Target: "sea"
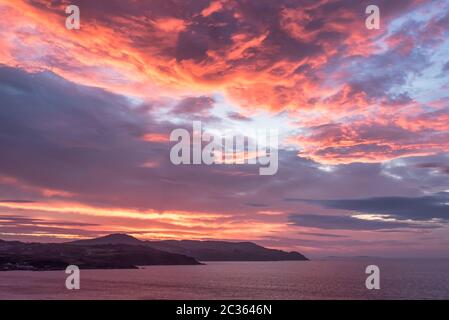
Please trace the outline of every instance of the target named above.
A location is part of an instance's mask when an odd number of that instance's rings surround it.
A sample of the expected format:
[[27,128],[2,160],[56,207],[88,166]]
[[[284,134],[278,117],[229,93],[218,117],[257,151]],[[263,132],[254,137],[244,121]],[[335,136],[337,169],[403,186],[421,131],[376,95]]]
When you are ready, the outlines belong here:
[[[66,276],[65,271],[14,271],[0,272],[0,299],[61,299],[65,300],[86,299],[167,299],[171,300],[188,299],[198,300],[209,299],[281,300],[346,299],[449,299],[449,259],[372,259],[365,259],[269,262],[207,262],[203,265],[187,266],[146,266],[131,270],[80,270],[80,290],[68,290],[65,286]],[[365,284],[367,278],[366,269],[368,265],[377,265],[380,271],[380,289],[368,290]]]

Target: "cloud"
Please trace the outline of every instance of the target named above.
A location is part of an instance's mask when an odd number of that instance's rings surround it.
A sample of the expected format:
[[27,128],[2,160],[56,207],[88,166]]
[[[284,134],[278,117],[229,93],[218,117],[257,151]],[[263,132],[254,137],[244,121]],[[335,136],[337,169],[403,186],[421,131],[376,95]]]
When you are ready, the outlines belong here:
[[359,162],[381,162],[396,158],[436,154],[446,151],[449,147],[449,131],[446,127],[449,109],[445,109],[437,115],[424,113],[420,115],[388,120],[384,122],[376,122],[368,119],[351,123],[334,123],[308,128],[309,134],[297,139],[297,143],[305,149],[300,153],[305,156],[309,156],[317,161],[331,164]]
[[[1,165],[0,174],[10,177],[14,177],[23,184],[44,189],[61,190],[68,193],[90,195],[104,192],[104,196],[118,192],[113,190],[126,181],[132,181],[132,177],[145,176],[146,170],[140,166],[149,161],[158,162],[163,157],[159,151],[158,142],[149,142],[140,138],[151,128],[157,132],[164,132],[167,128],[153,123],[141,114],[138,109],[132,109],[125,98],[100,90],[72,84],[50,73],[30,74],[20,70],[2,67],[0,71],[0,93],[3,103],[0,113],[0,122],[2,129],[0,140],[1,149],[8,150],[0,160]],[[117,173],[115,177],[110,176],[111,171]],[[107,180],[116,181],[110,185]],[[127,188],[123,184],[120,188]]]
[[[150,232],[144,215],[158,215],[150,221],[155,234],[191,234],[204,236],[212,233],[225,237],[250,228],[255,235],[264,234],[273,230],[293,232],[285,220],[289,212],[306,212],[312,209],[323,215],[328,209],[317,208],[314,204],[282,201],[285,197],[307,199],[318,197],[344,199],[362,195],[373,197],[404,192],[419,196],[422,181],[436,184],[434,177],[414,165],[407,166],[421,177],[415,181],[410,173],[393,173],[394,167],[387,171],[404,177],[402,182],[384,174],[387,169],[379,164],[357,164],[334,166],[324,171],[320,164],[308,159],[298,157],[294,150],[279,150],[279,173],[269,178],[258,176],[258,165],[228,166],[224,165],[174,166],[169,160],[170,142],[164,138],[176,125],[166,121],[156,121],[154,114],[157,103],[149,109],[131,102],[127,99],[101,89],[77,85],[48,72],[29,73],[19,69],[4,67],[0,69],[0,92],[4,106],[0,110],[0,123],[2,130],[0,137],[0,147],[6,151],[0,160],[0,190],[6,199],[33,199],[37,203],[2,203],[2,207],[17,210],[37,211],[47,215],[68,215],[75,211],[96,223],[101,220],[107,226],[120,215],[123,225],[134,226],[134,232]],[[267,208],[278,213],[264,214]],[[445,163],[444,158],[429,161]],[[107,230],[118,230],[118,223]],[[179,218],[172,218],[170,212]]]
[[[62,216],[78,214],[109,225],[114,221],[114,229],[118,229],[116,220],[121,218],[124,225],[135,227],[135,232],[150,231],[145,223],[151,216],[151,228],[155,228],[154,233],[194,235],[239,233],[238,222],[241,228],[252,228],[254,233],[265,232],[268,228],[277,230],[286,226],[272,217],[250,216],[261,208],[249,206],[245,203],[260,203],[259,195],[271,193],[262,187],[264,179],[258,175],[258,166],[230,166],[224,165],[204,166],[174,166],[169,159],[171,144],[163,138],[164,134],[179,126],[165,121],[156,121],[153,114],[144,107],[137,106],[124,97],[112,94],[101,89],[77,85],[48,72],[29,73],[19,69],[1,67],[0,72],[0,93],[3,103],[0,112],[0,147],[7,151],[0,161],[0,190],[6,199],[33,199],[36,203],[8,202],[0,203],[3,209],[31,212],[39,212],[43,215]],[[253,196],[245,195],[246,190],[254,190]],[[291,152],[290,157],[297,163],[301,163]],[[218,230],[211,221],[221,226]]]
[[215,102],[213,98],[203,96],[201,97],[188,97],[184,99],[172,108],[171,112],[174,113],[199,114],[208,113],[211,108],[213,108],[214,102]]
[[236,112],[229,112],[227,116],[231,119],[233,120],[240,121],[248,122],[252,121],[252,119],[241,114]]
[[[369,31],[364,28],[366,1],[329,0],[233,1],[186,0],[122,1],[78,1],[82,14],[82,29],[74,33],[65,29],[65,1],[0,1],[0,64],[0,94],[2,105],[0,112],[0,179],[1,209],[16,215],[27,214],[34,219],[30,225],[3,226],[5,234],[20,230],[21,237],[69,235],[70,226],[39,225],[42,220],[61,221],[81,221],[98,226],[72,226],[71,235],[83,236],[123,230],[149,238],[163,237],[241,239],[260,239],[275,234],[294,238],[300,233],[307,237],[329,237],[329,242],[356,238],[362,246],[380,234],[386,241],[410,241],[402,231],[426,230],[438,239],[446,238],[444,223],[427,223],[433,216],[446,221],[444,210],[438,207],[439,192],[449,189],[446,174],[449,126],[447,87],[448,77],[439,74],[446,63],[448,6],[431,1],[378,1],[382,15],[382,29]],[[191,120],[207,121],[218,127],[231,123],[235,126],[277,126],[286,131],[279,154],[279,172],[273,177],[259,177],[257,166],[173,166],[169,160],[170,142],[167,138],[173,128],[184,127],[191,131]],[[332,199],[336,201],[371,200],[377,204],[361,203],[359,213],[374,209],[397,220],[365,220],[347,215],[355,203],[324,204],[321,199]],[[402,206],[382,208],[379,198],[400,200]],[[417,199],[418,209],[439,208],[435,213],[418,214],[409,199]],[[338,237],[325,233],[333,225],[343,230]],[[304,227],[288,220],[292,211],[298,216]],[[314,202],[283,201],[286,199],[319,199]],[[280,124],[271,115],[281,113],[285,117]],[[319,216],[315,220],[307,214],[311,212]],[[23,202],[19,199],[31,199],[35,202]]]
[[95,226],[99,226],[96,224],[84,223],[82,222],[56,221],[40,219],[26,217],[22,216],[14,215],[8,215],[0,214],[1,225],[39,225],[67,227],[78,227]]
[[76,239],[80,237],[95,237],[102,233],[97,231],[94,229],[99,228],[99,224],[70,221],[64,221],[52,219],[43,219],[16,215],[0,214],[0,234],[2,239],[15,239],[19,238],[23,240],[36,240],[36,237],[43,241],[48,241],[52,242],[57,241],[63,241],[66,239]]
[[443,71],[445,72],[449,72],[449,60],[443,67]]
[[331,238],[347,238],[347,236],[345,235],[341,235],[329,233],[322,233],[312,232],[308,232],[306,233],[300,233],[301,235],[305,235],[318,237]]
[[199,121],[206,122],[219,122],[221,119],[213,115],[211,112],[215,105],[215,101],[212,97],[206,96],[190,96],[183,98],[172,107],[170,108],[169,113],[171,115],[182,119],[186,122],[189,123],[194,120]]
[[[367,231],[406,228],[412,228],[416,226],[421,228],[424,226],[415,225],[411,223],[396,221],[366,220],[357,218],[350,216],[346,216],[311,214],[291,214],[289,217],[289,221],[294,225],[304,227],[310,227],[331,230],[363,230]],[[432,228],[435,226],[430,226],[428,227]]]
[[433,169],[437,171],[442,174],[449,175],[449,165],[444,164],[440,163],[421,163],[417,165],[418,168],[431,169]]
[[[354,199],[324,200],[305,200],[306,202],[316,204],[326,208],[344,210],[360,213],[388,215],[399,220],[429,221],[433,219],[440,219],[445,221],[449,221],[449,192],[442,192],[431,196],[411,197],[381,197]],[[295,199],[289,199],[291,202]],[[336,223],[340,217],[338,217]],[[346,216],[344,219],[348,219]]]
[[[370,31],[364,29],[366,1],[355,3],[345,0],[330,1],[284,0],[274,2],[189,0],[183,1],[134,1],[125,6],[118,0],[109,1],[107,5],[84,0],[77,2],[83,13],[82,30],[70,32],[64,28],[64,1],[15,1],[13,7],[9,1],[2,0],[0,9],[4,18],[0,23],[2,42],[0,62],[32,71],[49,70],[71,81],[101,88],[117,94],[153,99],[169,96],[181,99],[187,96],[188,107],[182,103],[173,110],[183,115],[192,110],[191,117],[202,117],[210,104],[206,98],[218,92],[247,113],[253,110],[288,111],[290,119],[294,119],[301,134],[293,139],[303,155],[324,163],[378,162],[409,156],[435,154],[448,149],[447,110],[428,105],[437,103],[441,94],[433,93],[420,83],[431,78],[430,71],[435,63],[444,64],[438,57],[444,53],[449,7],[424,0],[377,1],[382,13],[382,30]],[[327,140],[322,126],[338,126],[345,141]],[[443,90],[448,78],[444,77],[434,90]],[[393,133],[403,136],[406,143],[390,138]],[[371,139],[372,134],[365,131],[378,132],[376,139]],[[413,129],[413,123],[419,123],[419,130]],[[204,120],[217,121],[213,116]]]
[[[126,88],[135,91],[123,81],[115,83],[102,74],[106,68],[115,74],[120,72],[137,87],[152,82],[173,88],[200,86],[204,89],[224,87],[231,95],[244,100],[241,104],[252,104],[257,101],[271,108],[282,108],[294,103],[294,99],[299,98],[298,105],[306,100],[299,95],[308,93],[301,87],[314,87],[319,90],[319,84],[306,81],[311,78],[317,79],[337,59],[363,53],[368,55],[373,53],[373,41],[379,34],[375,32],[367,33],[362,27],[364,23],[364,10],[369,2],[352,3],[344,0],[315,2],[285,0],[274,2],[187,0],[182,2],[171,0],[163,4],[159,1],[136,1],[125,6],[118,1],[109,1],[107,6],[85,1],[77,2],[83,13],[83,28],[77,35],[64,29],[64,2],[56,1],[44,5],[37,1],[18,1],[13,8],[4,0],[2,9],[8,13],[11,21],[5,22],[5,36],[15,31],[23,40],[23,46],[8,45],[11,38],[4,36],[6,49],[14,51],[17,61],[27,65],[45,64],[56,72],[61,73],[73,80],[82,78],[89,83],[122,91]],[[389,1],[379,1],[384,13],[383,20],[386,25],[395,17],[417,7],[422,1],[399,0],[393,4]],[[38,41],[27,33],[18,21],[27,19],[35,32],[47,35],[48,39]],[[39,61],[23,50],[31,48],[34,43],[48,49],[47,54],[38,56]],[[55,42],[71,48],[70,55],[51,46]],[[98,68],[88,64],[89,57],[102,56]],[[116,54],[115,50],[119,45],[126,54]],[[305,65],[312,75],[299,72]]]

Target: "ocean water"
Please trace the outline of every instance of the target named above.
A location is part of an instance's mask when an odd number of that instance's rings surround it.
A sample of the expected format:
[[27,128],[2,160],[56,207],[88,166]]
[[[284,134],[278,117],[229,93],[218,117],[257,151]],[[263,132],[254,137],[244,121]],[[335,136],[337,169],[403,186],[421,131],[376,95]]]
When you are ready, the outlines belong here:
[[[149,266],[136,270],[81,270],[81,289],[70,291],[65,288],[66,274],[62,271],[34,272],[22,271],[0,272],[0,299],[285,299],[289,300],[304,299],[449,299],[449,260],[399,259],[365,259],[361,260],[272,262],[210,262],[201,266]],[[381,290],[367,290],[365,286],[365,267],[374,264],[380,267]]]

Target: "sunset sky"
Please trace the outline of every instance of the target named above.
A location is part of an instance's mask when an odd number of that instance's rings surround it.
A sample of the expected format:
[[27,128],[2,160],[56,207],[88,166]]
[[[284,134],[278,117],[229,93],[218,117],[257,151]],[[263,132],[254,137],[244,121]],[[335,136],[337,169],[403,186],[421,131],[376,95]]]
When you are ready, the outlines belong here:
[[[0,0],[0,240],[58,242],[122,232],[144,239],[198,239],[249,240],[268,247],[298,251],[313,258],[330,255],[370,255],[396,257],[449,257],[449,1],[445,0],[140,0]],[[176,128],[192,129],[192,121],[201,121],[204,127],[220,131],[270,128],[279,130],[279,170],[274,176],[260,176],[258,165],[173,165],[170,161],[170,132]],[[65,7],[75,3],[81,10],[81,30],[67,30]],[[381,9],[381,29],[367,30],[365,8],[372,3]]]

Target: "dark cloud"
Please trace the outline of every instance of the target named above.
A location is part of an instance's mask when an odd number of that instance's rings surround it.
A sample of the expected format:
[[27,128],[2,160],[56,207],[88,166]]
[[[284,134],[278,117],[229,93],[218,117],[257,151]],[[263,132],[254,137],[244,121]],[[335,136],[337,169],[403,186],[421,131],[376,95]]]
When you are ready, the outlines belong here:
[[49,226],[70,227],[79,227],[94,226],[98,226],[97,224],[85,223],[81,222],[57,221],[46,220],[16,215],[8,215],[0,214],[0,220],[1,220],[0,224],[4,226],[7,225],[12,225],[16,226],[21,225],[44,225]]
[[[391,161],[382,165],[382,174],[403,183],[403,185],[414,185],[427,194],[439,192],[442,190],[449,190],[447,175],[444,172],[444,168],[449,165],[449,158],[448,154],[440,154],[433,156],[411,157]],[[437,165],[437,167],[429,168],[429,165]],[[416,194],[418,197],[420,194]]]
[[228,113],[227,117],[233,120],[242,121],[248,122],[253,120],[252,119],[241,114],[236,112],[232,112]]
[[449,165],[440,163],[421,163],[416,166],[419,168],[430,169],[434,169],[438,171],[439,173],[449,175]]
[[205,122],[216,122],[221,120],[221,119],[211,114],[211,110],[213,109],[215,104],[215,100],[211,97],[205,96],[201,96],[197,97],[191,96],[193,97],[185,97],[174,106],[170,109],[169,113],[174,116],[185,119],[188,124],[195,120]]
[[[419,226],[418,225],[405,222],[397,221],[367,220],[357,218],[349,216],[328,215],[314,214],[290,214],[289,219],[291,224],[303,227],[309,227],[333,230],[369,230],[373,231],[389,229],[424,227],[423,225]],[[431,229],[434,226],[430,226]]]
[[[419,47],[417,47],[408,55],[406,60],[398,51],[390,50],[383,54],[373,55],[368,58],[356,57],[345,58],[341,63],[350,66],[345,70],[353,75],[348,83],[351,89],[350,95],[361,93],[367,94],[369,99],[373,101],[376,99],[386,99],[389,103],[399,102],[406,103],[411,101],[409,93],[403,92],[399,92],[393,88],[402,88],[410,76],[417,76],[426,68],[431,65],[427,52]],[[383,68],[386,64],[390,68]],[[363,68],[359,67],[363,64]]]
[[126,99],[106,92],[102,90],[76,85],[49,73],[29,74],[23,71],[2,67],[0,71],[0,94],[2,101],[0,112],[0,125],[1,129],[0,146],[3,150],[7,150],[0,159],[0,174],[15,178],[26,185],[44,189],[61,190],[79,195],[86,199],[109,198],[108,194],[119,194],[125,190],[151,185],[151,180],[148,176],[149,170],[142,167],[148,161],[168,161],[168,153],[162,153],[160,144],[143,141],[140,137],[149,131],[166,132],[168,128],[157,124],[130,107]]
[[260,203],[246,203],[244,204],[251,207],[260,208],[264,208],[269,207],[271,206],[266,204]]
[[[76,4],[82,9],[86,19],[101,19],[110,23],[114,21],[114,17],[118,16],[122,16],[127,18],[135,16],[139,16],[143,13],[156,17],[165,17],[169,16],[182,17],[186,17],[193,16],[199,13],[209,5],[212,0],[154,0],[150,1],[138,0],[131,3],[126,3],[120,0],[101,0],[93,2],[88,0],[77,0]],[[31,4],[44,10],[49,10],[59,14],[64,15],[60,8],[65,6],[68,1],[62,0],[54,0],[50,2],[38,0],[29,0]]]
[[205,96],[199,97],[188,97],[179,102],[176,106],[172,108],[172,112],[176,113],[199,114],[208,113],[213,106],[215,102],[213,98]]
[[333,234],[329,233],[325,233],[307,232],[302,232],[299,234],[304,235],[306,235],[318,237],[331,238],[346,238],[349,236]]
[[[59,241],[63,241],[64,237],[71,237],[76,238],[80,236],[89,237],[99,236],[100,232],[88,230],[86,227],[93,228],[97,227],[97,224],[70,221],[50,220],[46,220],[22,216],[16,215],[0,214],[0,234],[2,239],[17,239],[18,235],[22,240],[29,241],[35,241],[38,236],[40,241],[47,241],[52,242]],[[58,235],[63,235],[63,238],[58,239]]]
[[[361,213],[388,215],[400,220],[406,220],[429,221],[433,219],[440,219],[449,221],[449,192],[442,192],[431,196],[411,197],[382,197],[355,199],[325,200],[300,200],[322,206],[326,208],[333,209],[346,210]],[[336,217],[335,223],[340,221],[337,219],[344,219],[349,221],[347,217]],[[292,202],[299,199],[286,199]],[[330,222],[332,217],[326,217]]]
[[449,72],[449,60],[443,67],[443,71],[445,72]]

